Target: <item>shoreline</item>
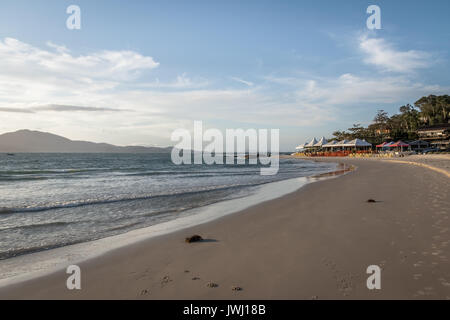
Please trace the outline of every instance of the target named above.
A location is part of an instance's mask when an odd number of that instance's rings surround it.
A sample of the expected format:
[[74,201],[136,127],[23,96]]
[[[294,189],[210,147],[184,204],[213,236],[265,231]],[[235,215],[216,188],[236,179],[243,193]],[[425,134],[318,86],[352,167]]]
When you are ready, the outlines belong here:
[[[295,191],[312,182],[311,179],[325,178],[329,175],[343,174],[342,170],[337,170],[318,175],[293,178],[268,183],[257,186],[257,191],[249,195],[229,200],[224,200],[202,207],[187,210],[184,216],[165,222],[150,226],[129,231],[125,233],[99,239],[18,256],[0,261],[0,268],[13,275],[0,278],[0,288],[50,275],[65,269],[67,265],[83,263],[124,247],[200,225],[216,220],[228,215],[235,214],[249,207],[284,196]],[[336,162],[336,169],[340,166]],[[20,273],[19,269],[27,273]],[[31,271],[27,272],[30,267]]]
[[[390,158],[375,157],[361,158],[356,158],[356,159],[360,160],[369,161],[385,161],[394,162],[413,165],[420,166],[443,174],[448,177],[450,177],[450,155],[410,155],[402,158],[398,157]],[[331,162],[331,160],[335,160],[337,162],[341,159],[355,159],[355,158],[343,157],[310,157],[291,155],[289,156],[285,156],[285,158],[289,158],[289,157],[298,159],[321,162]]]
[[[441,174],[425,168],[386,161],[368,161],[364,159],[338,159],[346,164],[355,165],[359,169],[335,179],[328,179],[308,184],[294,192],[203,224],[124,247],[80,264],[82,272],[82,290],[69,291],[65,288],[66,274],[61,272],[6,287],[0,288],[0,299],[239,299],[450,299],[449,201],[447,195],[449,181]],[[366,287],[366,268],[374,263],[382,268],[382,290],[369,291]],[[184,237],[197,233],[210,241],[186,245]],[[218,288],[207,288],[208,281],[217,282]],[[243,291],[232,291],[231,286],[241,286]],[[366,203],[370,197],[378,201],[374,204]],[[336,159],[319,160],[336,162]]]

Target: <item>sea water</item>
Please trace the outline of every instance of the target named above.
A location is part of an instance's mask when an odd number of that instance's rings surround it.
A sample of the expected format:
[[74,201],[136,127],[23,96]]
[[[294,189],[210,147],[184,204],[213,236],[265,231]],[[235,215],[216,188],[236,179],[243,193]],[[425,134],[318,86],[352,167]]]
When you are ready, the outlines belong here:
[[169,154],[17,154],[13,156],[0,153],[0,261],[29,254],[129,233],[133,230],[151,227],[155,234],[164,230],[201,223],[222,215],[277,196],[300,187],[306,182],[295,178],[307,177],[334,170],[336,164],[311,162],[298,159],[280,159],[280,169],[276,176],[260,176],[260,165],[245,164],[225,165],[173,165]]

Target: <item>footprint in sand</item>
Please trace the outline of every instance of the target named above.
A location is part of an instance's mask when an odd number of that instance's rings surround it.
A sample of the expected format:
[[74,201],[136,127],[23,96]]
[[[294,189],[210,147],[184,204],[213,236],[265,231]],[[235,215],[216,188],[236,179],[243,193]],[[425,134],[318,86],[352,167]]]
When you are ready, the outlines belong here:
[[139,280],[145,278],[149,276],[151,270],[148,268],[141,273],[136,272],[138,271],[134,271],[129,273],[135,280]]
[[174,281],[168,276],[164,276],[161,281],[161,287],[163,287],[168,284],[168,283]]
[[423,275],[421,274],[414,274],[413,276],[415,281],[416,280],[420,280],[418,279],[422,278]]
[[420,267],[425,263],[423,261],[419,261],[415,263],[412,265],[415,267]]
[[418,290],[415,295],[416,297],[419,296],[430,296],[435,294],[435,293],[432,287],[426,287],[421,290]]
[[443,251],[441,250],[437,250],[433,252],[432,251],[432,255],[436,256],[440,255]]
[[145,289],[141,291],[140,295],[148,295],[150,292],[149,293],[148,289]]

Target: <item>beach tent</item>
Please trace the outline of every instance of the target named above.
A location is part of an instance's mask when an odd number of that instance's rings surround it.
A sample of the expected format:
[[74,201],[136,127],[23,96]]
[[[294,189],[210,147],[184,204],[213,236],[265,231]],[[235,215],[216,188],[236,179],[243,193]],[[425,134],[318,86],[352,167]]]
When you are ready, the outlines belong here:
[[305,147],[306,143],[302,143],[304,144],[301,144],[294,149],[298,150],[303,150]]
[[365,148],[372,147],[372,145],[366,141],[364,140],[359,139],[355,139],[351,141],[349,141],[342,146],[347,147],[351,147],[356,149],[360,148],[361,149]]
[[314,147],[322,147],[329,142],[328,141],[325,137],[322,137],[315,145],[314,143]]
[[400,140],[394,143],[389,146],[391,148],[400,148],[402,152],[404,147],[405,148],[409,147],[409,144],[406,143]]
[[387,143],[381,148],[385,149],[389,148],[395,143],[393,142],[388,142],[390,143]]
[[[359,145],[362,146],[368,147],[372,147],[372,144],[368,142],[364,139],[360,140],[360,141]],[[359,140],[358,138],[357,140]]]
[[333,146],[337,147],[344,147],[346,143],[347,144],[349,141],[345,139],[343,140],[342,140],[338,142]]
[[383,144],[376,145],[376,148],[382,148],[388,143],[386,142],[381,143]]
[[318,142],[316,138],[314,137],[310,142],[305,145],[305,148],[310,148],[314,147],[314,145]]
[[389,147],[409,147],[409,144],[406,143],[400,140],[396,142]]
[[335,146],[337,143],[338,142],[334,140],[332,141],[327,143],[322,146],[324,148],[331,148],[335,147]]

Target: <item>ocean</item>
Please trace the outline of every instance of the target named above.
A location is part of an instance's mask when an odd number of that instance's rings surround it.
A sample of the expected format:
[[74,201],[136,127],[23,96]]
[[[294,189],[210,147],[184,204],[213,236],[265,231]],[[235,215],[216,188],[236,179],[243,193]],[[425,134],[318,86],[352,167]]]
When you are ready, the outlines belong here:
[[176,165],[171,162],[170,154],[18,154],[12,155],[0,154],[0,260],[59,247],[96,240],[159,224],[197,213],[200,208],[224,201],[249,197],[257,193],[261,186],[283,180],[310,176],[334,170],[336,164],[311,162],[298,159],[280,159],[280,168],[278,174],[273,176],[260,176],[260,165]]

